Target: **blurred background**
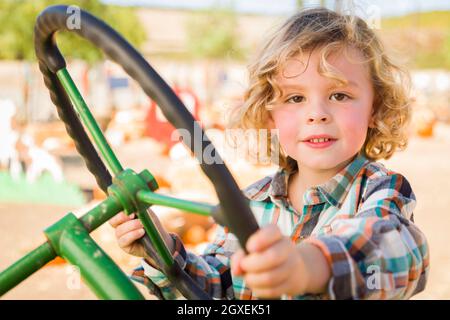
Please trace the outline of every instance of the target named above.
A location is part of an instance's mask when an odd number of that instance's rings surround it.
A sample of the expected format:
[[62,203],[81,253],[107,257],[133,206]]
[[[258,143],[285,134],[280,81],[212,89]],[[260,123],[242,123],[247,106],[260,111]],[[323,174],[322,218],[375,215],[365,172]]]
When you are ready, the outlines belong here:
[[[33,42],[33,28],[36,17],[46,6],[54,4],[76,5],[105,20],[133,44],[175,91],[207,132],[210,138],[220,150],[224,143],[223,133],[227,110],[241,101],[246,84],[246,66],[266,33],[302,7],[324,6],[337,11],[352,9],[374,27],[383,39],[387,50],[410,70],[412,76],[414,104],[409,147],[383,163],[406,176],[411,183],[418,200],[414,220],[427,236],[431,252],[431,272],[426,290],[413,299],[450,299],[450,253],[448,249],[450,221],[450,182],[450,2],[443,0],[316,1],[268,0],[217,1],[139,0],[19,1],[0,0],[0,162],[0,271],[46,240],[42,231],[71,211],[80,216],[105,198],[79,156],[51,102],[36,63]],[[159,192],[185,199],[216,203],[217,199],[211,184],[205,177],[190,153],[172,137],[173,129],[158,108],[122,70],[87,42],[70,34],[60,34],[57,42],[68,62],[68,69],[123,166],[138,171],[147,168],[153,173],[160,186]],[[56,259],[1,298],[7,299],[96,299],[83,282],[76,286],[70,285],[75,271],[61,259]],[[154,205],[154,210],[168,230],[179,234],[190,250],[201,252],[214,233],[214,224],[210,219]],[[116,243],[113,228],[105,224],[92,233],[93,239],[128,273],[139,264],[139,259],[123,253]],[[244,161],[225,161],[241,188],[275,171],[274,165],[257,165]],[[140,288],[147,298],[153,297]]]

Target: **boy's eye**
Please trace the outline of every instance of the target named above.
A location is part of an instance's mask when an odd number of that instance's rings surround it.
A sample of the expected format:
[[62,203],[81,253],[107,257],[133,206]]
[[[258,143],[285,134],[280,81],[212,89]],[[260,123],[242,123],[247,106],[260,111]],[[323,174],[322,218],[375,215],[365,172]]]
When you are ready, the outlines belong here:
[[332,100],[337,101],[343,101],[351,98],[346,94],[342,93],[335,93],[330,96],[331,101]]
[[291,97],[286,101],[289,103],[299,103],[303,101],[304,101],[304,97],[299,95],[296,95]]

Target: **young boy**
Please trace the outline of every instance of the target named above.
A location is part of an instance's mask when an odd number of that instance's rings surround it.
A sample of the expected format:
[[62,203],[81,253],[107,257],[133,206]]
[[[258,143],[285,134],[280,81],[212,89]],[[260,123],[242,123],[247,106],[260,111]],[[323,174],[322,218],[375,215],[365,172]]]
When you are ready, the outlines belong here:
[[[279,170],[272,176],[265,177],[244,190],[261,229],[249,238],[246,256],[235,236],[225,228],[220,228],[215,240],[201,256],[187,252],[177,235],[163,234],[177,261],[213,298],[228,299],[284,298],[290,299],[406,299],[424,289],[428,273],[429,255],[425,237],[413,222],[413,211],[416,201],[410,185],[405,177],[386,168],[375,160],[390,157],[398,149],[405,148],[407,140],[405,129],[411,113],[408,96],[405,73],[387,57],[380,41],[363,20],[320,8],[302,11],[291,18],[271,36],[250,68],[250,82],[243,105],[234,113],[230,126],[236,128],[278,129],[278,141],[271,141],[273,150],[279,148]],[[158,287],[166,299],[178,298],[179,293],[135,241],[144,235],[141,223],[121,213],[111,220],[120,246],[129,253],[144,257],[141,268],[134,271],[134,279],[147,284],[149,288]]]

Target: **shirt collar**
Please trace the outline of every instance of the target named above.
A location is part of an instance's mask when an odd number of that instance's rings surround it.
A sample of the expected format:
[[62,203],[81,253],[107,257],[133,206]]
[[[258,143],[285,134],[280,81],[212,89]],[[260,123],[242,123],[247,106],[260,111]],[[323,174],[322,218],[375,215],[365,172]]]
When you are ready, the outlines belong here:
[[[350,189],[352,184],[358,173],[369,160],[363,154],[358,154],[349,164],[328,181],[320,185],[308,188],[303,195],[303,201],[304,205],[313,205],[328,202],[331,206],[341,207]],[[270,197],[272,202],[276,202],[283,198],[288,198],[287,188],[290,175],[296,172],[299,169],[289,170],[284,168],[280,168],[271,179],[262,179],[260,184],[253,187],[248,195],[253,200],[262,201]]]

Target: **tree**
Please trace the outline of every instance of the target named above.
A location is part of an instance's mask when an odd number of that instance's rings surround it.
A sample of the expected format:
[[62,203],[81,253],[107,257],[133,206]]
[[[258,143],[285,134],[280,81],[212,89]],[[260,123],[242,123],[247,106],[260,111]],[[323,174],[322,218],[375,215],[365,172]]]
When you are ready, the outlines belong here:
[[212,59],[222,59],[226,58],[239,59],[243,57],[243,49],[239,46],[239,42],[237,32],[237,19],[235,11],[231,9],[216,8],[218,9],[205,10],[193,13],[192,18],[187,22],[188,48],[189,53],[194,57]]
[[[60,4],[62,1],[54,0],[0,0],[0,20],[2,24],[0,31],[0,59],[36,60],[33,39],[34,25],[37,17],[41,11],[50,5]],[[145,32],[138,21],[132,9],[127,7],[108,6],[101,3],[97,0],[71,0],[69,5],[75,5],[87,11],[104,20],[125,37],[132,45],[139,46],[146,38]],[[102,58],[102,53],[92,45],[73,33],[66,32],[58,35],[58,45],[66,58],[79,58],[89,62],[93,62]]]
[[214,99],[213,93],[216,92],[218,79],[213,66],[218,67],[217,63],[212,63],[213,60],[225,61],[242,59],[244,56],[244,51],[239,45],[239,40],[237,26],[237,17],[235,11],[230,8],[225,8],[218,7],[207,10],[204,10],[193,13],[191,19],[188,20],[186,26],[188,42],[187,47],[189,55],[194,58],[201,58],[205,63],[204,67],[206,92],[205,103],[210,106]]

